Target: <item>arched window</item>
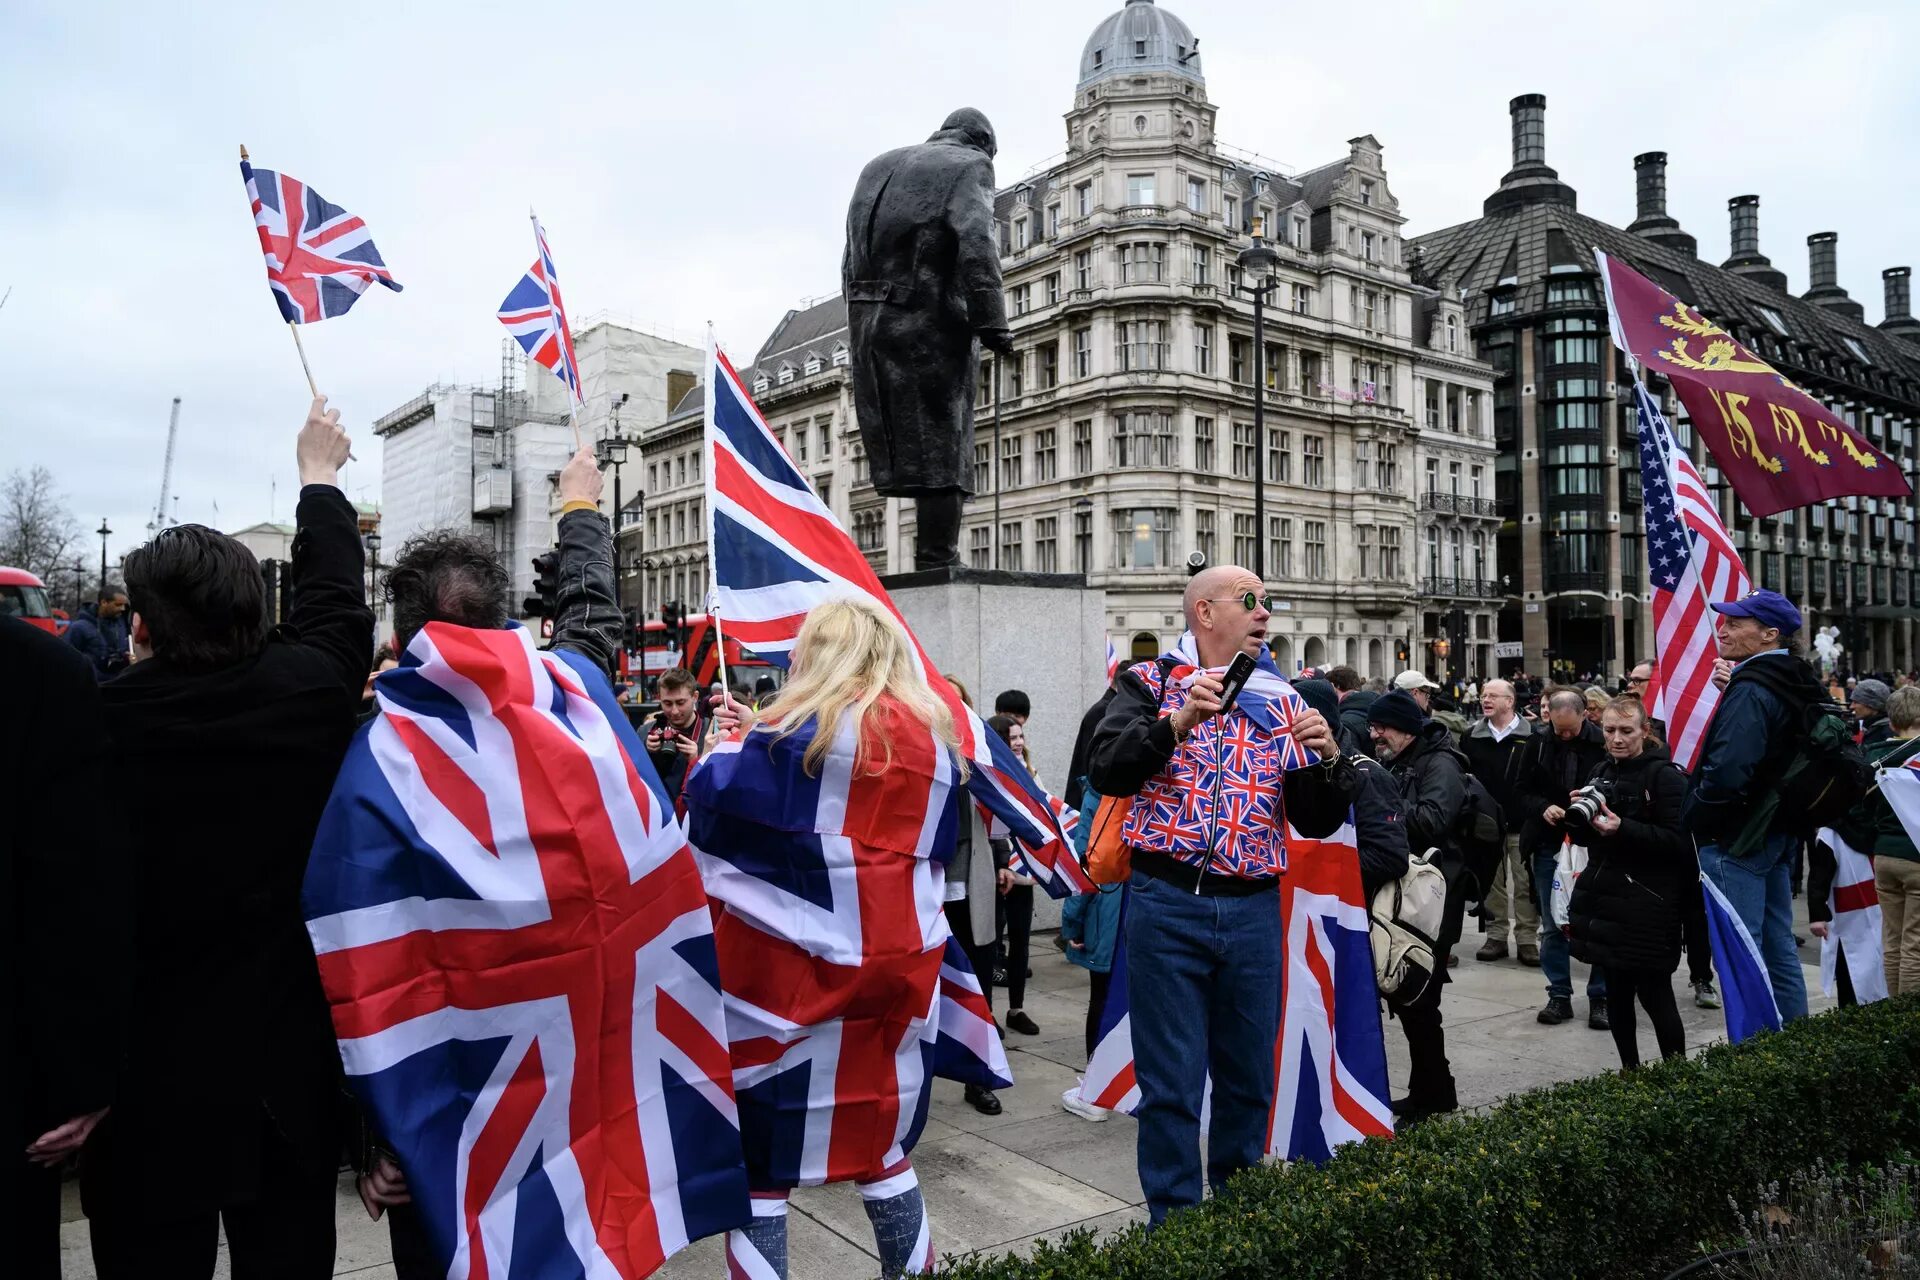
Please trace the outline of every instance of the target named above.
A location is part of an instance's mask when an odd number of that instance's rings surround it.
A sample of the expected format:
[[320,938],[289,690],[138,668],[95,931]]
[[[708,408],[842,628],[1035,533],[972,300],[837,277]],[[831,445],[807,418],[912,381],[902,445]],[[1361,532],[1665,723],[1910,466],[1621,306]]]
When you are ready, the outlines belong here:
[[1357,669],[1359,664],[1359,640],[1350,637],[1345,643],[1345,665]]
[[1367,665],[1362,674],[1367,677],[1385,674],[1383,642],[1377,638],[1369,641],[1367,646],[1368,658]]
[[1446,351],[1455,354],[1458,350],[1458,317],[1449,313],[1446,319]]
[[1130,653],[1132,661],[1150,661],[1160,657],[1161,647],[1155,632],[1142,631],[1134,634],[1131,642]]
[[1270,639],[1269,645],[1275,664],[1283,674],[1291,675],[1294,670],[1291,654],[1292,653],[1290,636],[1278,636]]
[[1326,648],[1324,642],[1318,637],[1309,637],[1305,643],[1303,654],[1303,659],[1306,666],[1317,669],[1326,662]]

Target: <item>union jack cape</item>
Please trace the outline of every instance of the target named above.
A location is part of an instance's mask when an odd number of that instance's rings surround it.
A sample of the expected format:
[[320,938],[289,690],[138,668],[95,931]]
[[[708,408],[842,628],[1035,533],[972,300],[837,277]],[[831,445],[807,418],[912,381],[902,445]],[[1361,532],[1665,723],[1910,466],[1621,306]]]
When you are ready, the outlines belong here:
[[843,722],[815,774],[802,759],[818,728],[809,722],[783,737],[765,726],[719,744],[691,774],[685,791],[690,839],[711,897],[723,907],[715,924],[743,1145],[754,1190],[879,1177],[900,1168],[924,1127],[933,1073],[997,1087],[1012,1082],[980,985],[947,928],[941,893],[959,814],[954,758],[929,730],[889,698],[875,706],[869,730],[891,741],[890,759],[861,756],[853,720]]
[[573,406],[584,405],[581,377],[555,267],[541,223],[530,214],[536,239],[537,259],[504,299],[496,315],[500,322],[507,327],[528,358],[552,371],[568,389]]
[[381,714],[356,735],[319,825],[302,901],[349,1082],[383,1141],[397,1153],[437,1255],[452,1275],[645,1277],[687,1242],[750,1220],[709,904],[674,810],[603,674],[579,654],[537,651],[526,629],[476,630],[430,623],[374,687]]
[[[882,604],[913,635],[858,547],[809,484],[765,422],[731,363],[710,341],[706,381],[707,507],[716,610],[727,636],[772,663],[785,667],[795,638],[809,610],[827,600],[861,595]],[[1027,870],[1054,898],[1092,890],[1092,883],[1074,856],[1047,797],[1012,750],[962,701],[914,636],[913,649],[919,669],[954,714],[963,751],[973,766],[966,786],[1024,848]]]
[[[1288,864],[1279,895],[1283,937],[1282,1014],[1275,1045],[1276,1091],[1269,1117],[1268,1153],[1284,1158],[1322,1162],[1342,1143],[1393,1133],[1384,1043],[1354,831],[1350,822],[1326,840],[1307,839],[1289,827],[1286,839]],[[1081,1087],[1081,1096],[1095,1105],[1131,1113],[1141,1100],[1135,1076],[1127,980],[1124,905],[1099,1035]]]
[[374,281],[396,292],[403,288],[390,274],[362,219],[327,201],[307,185],[285,173],[253,168],[244,155],[240,164],[272,292],[283,318],[290,324],[312,323],[345,314]]

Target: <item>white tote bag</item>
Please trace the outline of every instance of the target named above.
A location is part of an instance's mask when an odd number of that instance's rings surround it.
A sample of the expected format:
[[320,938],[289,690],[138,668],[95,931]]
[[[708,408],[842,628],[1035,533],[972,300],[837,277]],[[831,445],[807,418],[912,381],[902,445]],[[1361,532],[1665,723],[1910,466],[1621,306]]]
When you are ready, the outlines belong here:
[[1570,922],[1570,904],[1576,881],[1587,865],[1588,857],[1586,847],[1566,839],[1557,854],[1551,886],[1549,909],[1550,924],[1564,930]]

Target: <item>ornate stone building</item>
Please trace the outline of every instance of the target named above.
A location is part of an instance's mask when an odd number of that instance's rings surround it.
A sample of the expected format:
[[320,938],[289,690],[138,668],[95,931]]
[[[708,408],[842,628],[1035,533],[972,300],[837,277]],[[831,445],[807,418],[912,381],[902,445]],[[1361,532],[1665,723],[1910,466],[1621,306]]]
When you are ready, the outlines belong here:
[[[1759,248],[1759,196],[1741,195],[1729,201],[1731,257],[1717,267],[1701,259],[1697,241],[1666,212],[1666,154],[1653,151],[1634,159],[1638,217],[1623,231],[1578,213],[1575,193],[1545,161],[1544,96],[1526,95],[1512,100],[1513,167],[1485,202],[1484,217],[1415,239],[1416,277],[1465,299],[1477,351],[1494,366],[1501,570],[1511,577],[1513,597],[1501,620],[1501,639],[1522,645],[1526,669],[1542,673],[1550,659],[1618,675],[1653,647],[1630,373],[1612,343],[1592,248],[1616,255],[1727,330],[1865,434],[1912,478],[1916,471],[1916,424],[1920,424],[1920,324],[1910,314],[1908,267],[1887,268],[1885,319],[1876,328],[1837,283],[1834,233],[1809,236],[1811,288],[1798,298]],[[1782,591],[1802,606],[1810,628],[1838,625],[1858,670],[1911,669],[1917,664],[1915,606],[1920,600],[1913,499],[1844,498],[1757,521],[1724,483],[1684,409],[1658,376],[1648,375],[1708,484],[1720,492],[1721,514],[1756,584]]]
[[[995,201],[1016,354],[1001,367],[984,366],[977,409],[975,489],[962,529],[962,553],[972,567],[1083,574],[1108,593],[1109,629],[1122,653],[1156,654],[1177,637],[1189,555],[1251,565],[1259,539],[1280,606],[1272,631],[1275,654],[1288,667],[1348,662],[1365,674],[1390,675],[1412,662],[1436,673],[1490,671],[1500,589],[1495,560],[1491,370],[1474,356],[1458,297],[1414,284],[1402,249],[1402,214],[1373,136],[1353,138],[1347,156],[1302,174],[1219,142],[1195,39],[1180,20],[1146,0],[1135,0],[1100,24],[1083,49],[1063,153],[1002,190]],[[844,306],[837,297],[789,312],[743,373],[769,422],[880,572],[904,571],[912,564],[912,506],[881,498],[867,480],[847,384]],[[690,566],[705,564],[697,523],[662,528],[654,518],[701,500],[690,479],[682,492],[678,457],[698,441],[702,404],[696,396],[642,438],[647,471],[672,460],[673,488],[647,491],[649,600],[698,601]],[[1265,319],[1265,442],[1254,439],[1253,302],[1235,260],[1258,226],[1281,258]],[[1254,466],[1266,467],[1266,529],[1255,527]]]

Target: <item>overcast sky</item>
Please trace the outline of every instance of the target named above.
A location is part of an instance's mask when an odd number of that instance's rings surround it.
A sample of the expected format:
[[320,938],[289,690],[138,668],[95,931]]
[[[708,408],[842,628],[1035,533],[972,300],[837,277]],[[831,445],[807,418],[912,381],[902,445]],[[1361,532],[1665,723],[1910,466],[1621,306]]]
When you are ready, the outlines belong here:
[[[911,0],[582,4],[332,4],[318,10],[203,0],[195,5],[14,3],[0,7],[0,269],[1,471],[47,464],[86,526],[110,519],[113,559],[142,538],[158,493],[170,397],[185,399],[172,487],[182,519],[242,526],[293,507],[292,440],[308,398],[291,341],[269,296],[237,169],[237,144],[366,219],[404,294],[375,289],[347,316],[303,331],[317,378],[359,440],[345,483],[352,497],[378,497],[380,448],[367,424],[437,380],[492,383],[500,363],[497,303],[532,258],[528,205],[543,217],[575,324],[604,311],[693,342],[708,319],[743,362],[789,305],[836,290],[844,204],[860,165],[879,150],[924,138],[953,107],[979,106],[998,127],[1002,185],[1061,151],[1082,43],[1113,0],[940,3]],[[1632,156],[1656,148],[1670,152],[1670,208],[1714,262],[1727,256],[1727,197],[1760,193],[1762,248],[1804,290],[1808,233],[1838,231],[1841,282],[1878,322],[1883,266],[1920,261],[1920,6],[1909,3],[1311,4],[1181,0],[1169,6],[1195,30],[1222,140],[1306,170],[1346,154],[1345,139],[1375,133],[1412,235],[1474,217],[1509,163],[1508,98],[1546,92],[1548,157],[1589,213],[1621,226],[1633,216]]]

